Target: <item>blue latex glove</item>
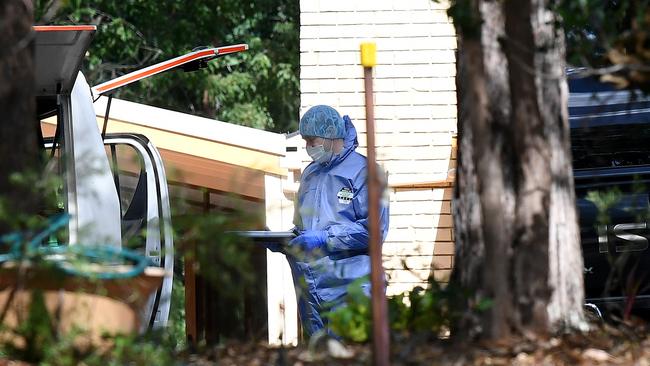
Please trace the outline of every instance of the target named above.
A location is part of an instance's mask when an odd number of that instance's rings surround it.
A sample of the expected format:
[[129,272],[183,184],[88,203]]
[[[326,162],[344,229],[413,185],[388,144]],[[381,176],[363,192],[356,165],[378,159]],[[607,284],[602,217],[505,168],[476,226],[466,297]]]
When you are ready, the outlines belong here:
[[300,235],[293,239],[289,242],[289,246],[293,248],[299,248],[306,252],[311,252],[316,249],[324,247],[327,242],[328,235],[327,231],[319,230],[304,230]]

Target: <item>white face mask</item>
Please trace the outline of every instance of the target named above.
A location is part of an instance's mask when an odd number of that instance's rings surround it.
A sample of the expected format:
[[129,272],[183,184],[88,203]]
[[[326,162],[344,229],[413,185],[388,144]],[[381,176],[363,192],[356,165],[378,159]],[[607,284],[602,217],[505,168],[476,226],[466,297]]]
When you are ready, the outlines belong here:
[[330,150],[325,150],[324,145],[320,145],[311,147],[306,147],[307,153],[312,159],[314,161],[321,164],[325,164],[330,162],[333,155],[332,146],[334,142],[330,140]]

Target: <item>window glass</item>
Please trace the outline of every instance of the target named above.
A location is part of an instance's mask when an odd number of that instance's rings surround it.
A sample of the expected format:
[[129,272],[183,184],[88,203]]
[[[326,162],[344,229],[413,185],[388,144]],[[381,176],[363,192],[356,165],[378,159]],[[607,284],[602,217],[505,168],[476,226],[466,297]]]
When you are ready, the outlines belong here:
[[112,168],[114,178],[119,195],[122,218],[122,234],[123,242],[127,247],[143,249],[146,241],[147,199],[147,179],[144,162],[138,151],[130,145],[124,144],[108,144],[106,148]]

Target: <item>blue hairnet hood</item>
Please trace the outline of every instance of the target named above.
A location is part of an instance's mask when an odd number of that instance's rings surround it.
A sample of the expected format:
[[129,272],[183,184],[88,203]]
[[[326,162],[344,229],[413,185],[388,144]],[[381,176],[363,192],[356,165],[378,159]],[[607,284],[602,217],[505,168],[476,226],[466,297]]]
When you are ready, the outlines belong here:
[[299,130],[302,137],[318,137],[330,139],[340,139],[346,137],[345,123],[338,112],[332,107],[325,105],[317,105],[310,108],[302,117],[299,124]]
[[358,146],[357,131],[348,115],[343,115],[342,119],[346,133],[347,134],[343,137],[344,141],[344,145],[342,150],[339,154],[334,156],[329,164],[330,167],[334,166],[344,159],[354,151],[355,151]]
[[[367,162],[365,157],[354,150],[358,145],[356,129],[347,115],[341,119],[345,124],[344,148],[339,154],[333,157],[329,164],[311,163],[302,174],[300,188],[297,195],[294,219],[294,223],[299,230],[314,230],[325,231],[327,238],[326,249],[309,257],[298,257],[290,255],[287,257],[299,292],[298,304],[302,322],[307,333],[312,334],[326,326],[326,322],[321,315],[321,311],[338,307],[344,305],[348,286],[356,280],[368,276],[370,272],[370,259],[368,253],[368,217]],[[388,230],[388,207],[382,206],[380,216],[380,223],[383,241]],[[370,292],[370,284],[367,279],[360,284],[363,290],[368,296]]]

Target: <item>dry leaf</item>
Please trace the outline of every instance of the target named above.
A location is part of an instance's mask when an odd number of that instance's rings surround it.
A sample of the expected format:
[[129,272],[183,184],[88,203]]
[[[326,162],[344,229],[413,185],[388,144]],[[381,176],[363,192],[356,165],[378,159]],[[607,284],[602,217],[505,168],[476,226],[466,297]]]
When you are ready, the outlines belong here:
[[610,354],[604,351],[599,349],[590,348],[586,350],[582,353],[583,358],[584,358],[598,362],[605,362],[611,359],[612,357]]

